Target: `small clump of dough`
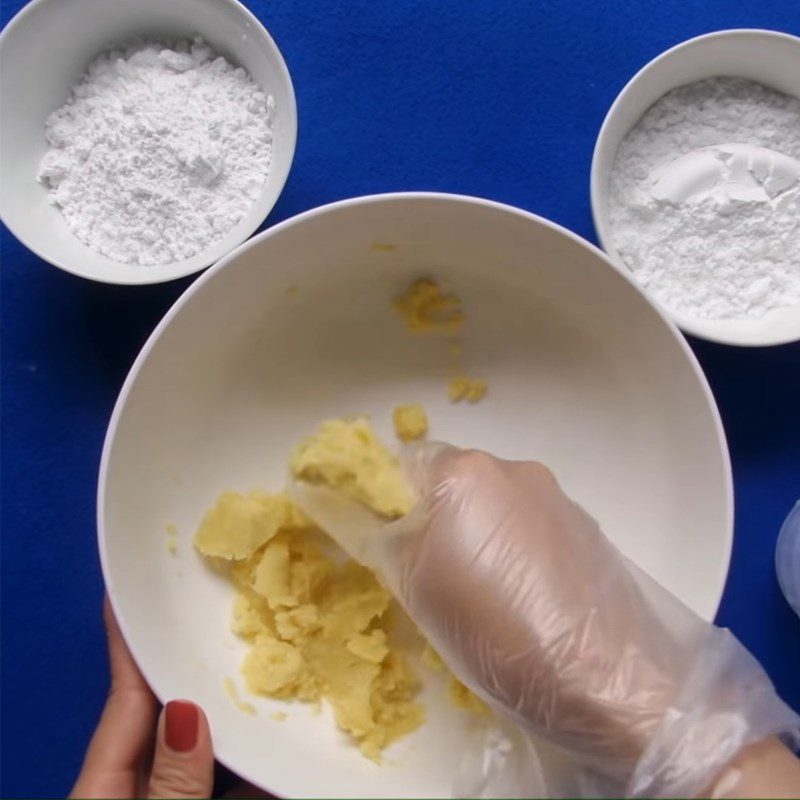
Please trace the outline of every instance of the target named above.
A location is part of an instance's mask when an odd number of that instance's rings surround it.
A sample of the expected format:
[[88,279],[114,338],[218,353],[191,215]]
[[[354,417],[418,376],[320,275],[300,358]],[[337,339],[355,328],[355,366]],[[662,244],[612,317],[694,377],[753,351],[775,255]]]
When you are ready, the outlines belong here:
[[472,378],[462,375],[452,379],[449,386],[449,397],[452,402],[456,403],[464,400],[473,404],[479,402],[485,395],[488,389],[488,384],[486,380]]
[[283,528],[303,528],[309,524],[308,520],[287,496],[282,494],[271,495],[257,490],[246,495],[230,491],[222,494],[213,508],[206,513],[195,536],[195,544],[203,555],[230,560],[248,559]]
[[318,431],[295,448],[291,458],[290,467],[295,477],[313,484],[322,484],[340,491],[390,520],[403,516],[410,510],[412,503],[411,495],[399,468],[397,459],[376,436],[367,417],[357,417],[352,419],[333,419],[324,422]]
[[396,406],[393,412],[393,422],[396,435],[403,442],[415,441],[424,438],[428,431],[428,419],[424,408],[418,404]]
[[434,671],[448,676],[448,695],[455,706],[467,711],[481,715],[489,714],[489,707],[467,687],[453,675],[449,671],[443,660],[430,644],[426,643],[422,653],[422,660],[425,665]]
[[178,534],[177,526],[171,522],[165,525],[167,535],[166,542],[166,548],[170,555],[176,555],[178,547],[177,538],[177,532]]
[[255,716],[257,712],[254,706],[250,703],[241,700],[235,683],[231,677],[227,676],[223,682],[224,689],[226,694],[236,708],[249,716]]
[[476,695],[466,686],[454,676],[450,675],[448,683],[448,695],[452,703],[457,707],[465,711],[478,715],[486,715],[490,714],[489,707]]
[[[463,353],[463,347],[460,341],[452,336],[465,320],[460,298],[454,294],[445,294],[437,282],[428,278],[412,283],[406,292],[393,300],[393,307],[405,321],[409,330],[413,332],[430,332],[444,333],[448,341],[448,351],[452,357],[460,359]],[[488,389],[488,384],[486,380],[460,375],[451,380],[449,388],[450,401],[455,403],[465,400],[472,404],[479,402],[485,395]],[[399,437],[405,442],[415,437],[405,438],[398,427],[396,410],[395,415],[395,425]]]
[[459,328],[464,320],[460,299],[454,294],[444,294],[437,282],[429,279],[423,279],[412,283],[406,293],[394,298],[393,307],[405,321],[408,328],[413,332],[437,331],[451,333]]

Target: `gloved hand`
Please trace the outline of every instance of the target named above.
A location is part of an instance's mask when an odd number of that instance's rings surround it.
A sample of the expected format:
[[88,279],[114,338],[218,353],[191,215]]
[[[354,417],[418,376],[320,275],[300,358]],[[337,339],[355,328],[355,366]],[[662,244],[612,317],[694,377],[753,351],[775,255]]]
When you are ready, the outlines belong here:
[[407,452],[405,468],[418,502],[412,513],[372,538],[364,560],[379,570],[404,607],[458,677],[497,710],[511,717],[521,727],[567,750],[577,758],[591,785],[634,796],[690,796],[709,786],[740,749],[771,734],[796,731],[800,720],[778,697],[762,668],[730,633],[704,621],[622,555],[582,508],[568,498],[547,468],[537,463],[500,461],[484,453],[428,443]]

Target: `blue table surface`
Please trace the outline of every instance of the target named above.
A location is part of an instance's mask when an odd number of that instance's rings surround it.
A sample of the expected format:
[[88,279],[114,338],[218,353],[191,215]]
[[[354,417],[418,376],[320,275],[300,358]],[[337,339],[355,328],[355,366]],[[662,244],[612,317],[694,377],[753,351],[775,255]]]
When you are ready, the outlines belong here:
[[[315,206],[349,196],[405,189],[452,191],[495,199],[539,213],[594,241],[588,192],[591,151],[604,115],[623,84],[647,61],[679,41],[716,29],[758,26],[800,34],[800,5],[794,0],[585,0],[524,2],[520,0],[337,0],[331,3],[294,0],[250,0],[248,4],[271,32],[286,58],[297,93],[300,132],[296,157],[288,183],[267,226]],[[63,796],[73,781],[108,687],[105,644],[100,615],[103,590],[95,542],[95,486],[102,441],[115,398],[134,357],[156,323],[191,280],[144,288],[112,287],[77,279],[42,262],[2,229],[2,766],[0,796]],[[800,494],[800,344],[764,349],[737,349],[691,340],[719,403],[731,450],[736,494],[735,546],[728,583],[717,621],[731,628],[762,662],[787,702],[800,711],[800,622],[782,598],[773,572],[774,545],[781,522]],[[25,3],[11,0],[2,6],[3,25]]]

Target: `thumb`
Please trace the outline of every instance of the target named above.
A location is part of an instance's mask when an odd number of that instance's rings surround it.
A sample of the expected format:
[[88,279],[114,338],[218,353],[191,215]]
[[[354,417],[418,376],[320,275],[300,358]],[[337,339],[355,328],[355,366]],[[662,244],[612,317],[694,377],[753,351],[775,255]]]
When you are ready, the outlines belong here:
[[439,494],[448,490],[448,462],[463,451],[442,442],[418,442],[406,445],[400,452],[400,466],[411,493],[414,504],[409,513],[399,519],[384,525],[379,536],[372,536],[367,540],[368,557],[363,561],[378,571],[386,584],[403,603],[409,588],[409,570],[422,546],[433,507]]
[[181,700],[174,700],[167,703],[161,713],[158,724],[156,745],[148,793],[148,798],[209,798],[212,792],[214,759],[210,732],[207,720],[201,708],[192,702]]
[[458,448],[447,443],[435,442],[414,442],[403,447],[400,454],[400,463],[403,473],[415,499],[418,503],[436,489],[437,484],[441,481],[447,459],[461,452]]

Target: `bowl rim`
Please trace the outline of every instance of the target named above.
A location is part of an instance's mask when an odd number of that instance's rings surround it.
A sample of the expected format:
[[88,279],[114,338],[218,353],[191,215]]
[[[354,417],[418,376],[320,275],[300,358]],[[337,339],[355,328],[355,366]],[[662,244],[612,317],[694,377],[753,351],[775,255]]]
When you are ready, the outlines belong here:
[[[298,120],[296,94],[289,70],[283,55],[265,25],[239,0],[214,0],[227,6],[242,16],[266,42],[276,57],[276,65],[286,85],[288,102],[284,113],[288,114],[290,122],[289,136],[285,144],[288,161],[284,174],[271,183],[266,184],[260,196],[252,206],[257,206],[269,186],[274,192],[274,200],[266,206],[263,216],[257,217],[222,255],[209,258],[202,257],[215,247],[215,242],[206,249],[183,261],[162,265],[152,265],[166,269],[168,273],[156,278],[148,277],[149,265],[143,266],[141,276],[137,275],[117,278],[103,278],[90,274],[70,265],[64,259],[47,256],[27,236],[22,236],[7,220],[3,214],[4,203],[0,202],[0,219],[10,233],[31,252],[45,262],[72,275],[101,284],[127,286],[159,285],[201,272],[234,250],[251,237],[266,220],[280,198],[294,163],[298,130]],[[0,33],[0,50],[21,23],[40,6],[66,0],[29,0],[9,21]],[[196,259],[198,263],[173,270],[167,268]],[[126,267],[131,265],[109,259],[114,263]]]
[[[129,635],[128,624],[117,603],[113,577],[109,569],[105,515],[108,469],[119,423],[141,369],[158,341],[175,318],[203,286],[247,251],[260,245],[263,241],[316,217],[348,207],[410,200],[453,203],[477,206],[504,212],[551,229],[567,237],[580,246],[587,248],[627,281],[638,293],[668,330],[688,361],[703,393],[710,412],[723,465],[725,517],[723,549],[724,557],[716,568],[714,579],[718,586],[713,618],[718,611],[729,573],[733,545],[734,495],[730,455],[720,414],[706,377],[687,341],[669,317],[642,291],[628,270],[617,266],[601,249],[569,229],[538,215],[510,205],[478,197],[441,192],[403,191],[353,197],[329,203],[303,212],[279,223],[244,242],[221,259],[188,287],[175,301],[147,339],[132,365],[113,408],[103,445],[98,476],[96,508],[97,540],[102,573],[108,598],[126,643],[148,684],[162,702],[170,699],[162,696],[147,667],[138,656],[138,645]],[[216,756],[221,763],[246,780],[269,791],[278,791],[263,783],[260,777],[238,767],[232,757],[224,752]]]
[[[596,139],[593,151],[590,172],[590,202],[593,225],[600,247],[611,261],[615,263],[619,260],[621,267],[632,276],[633,274],[614,249],[606,217],[601,211],[607,211],[607,189],[600,186],[600,151],[606,139],[613,120],[626,100],[631,88],[650,72],[656,65],[673,57],[679,52],[702,43],[737,36],[757,36],[766,39],[789,41],[800,46],[800,37],[785,32],[759,28],[732,28],[714,31],[696,36],[675,44],[648,61],[635,72],[619,91],[605,115]],[[775,346],[799,341],[800,335],[792,333],[766,338],[762,341],[742,341],[708,331],[692,317],[663,305],[644,290],[653,303],[683,331],[704,340],[731,346],[750,347]]]

